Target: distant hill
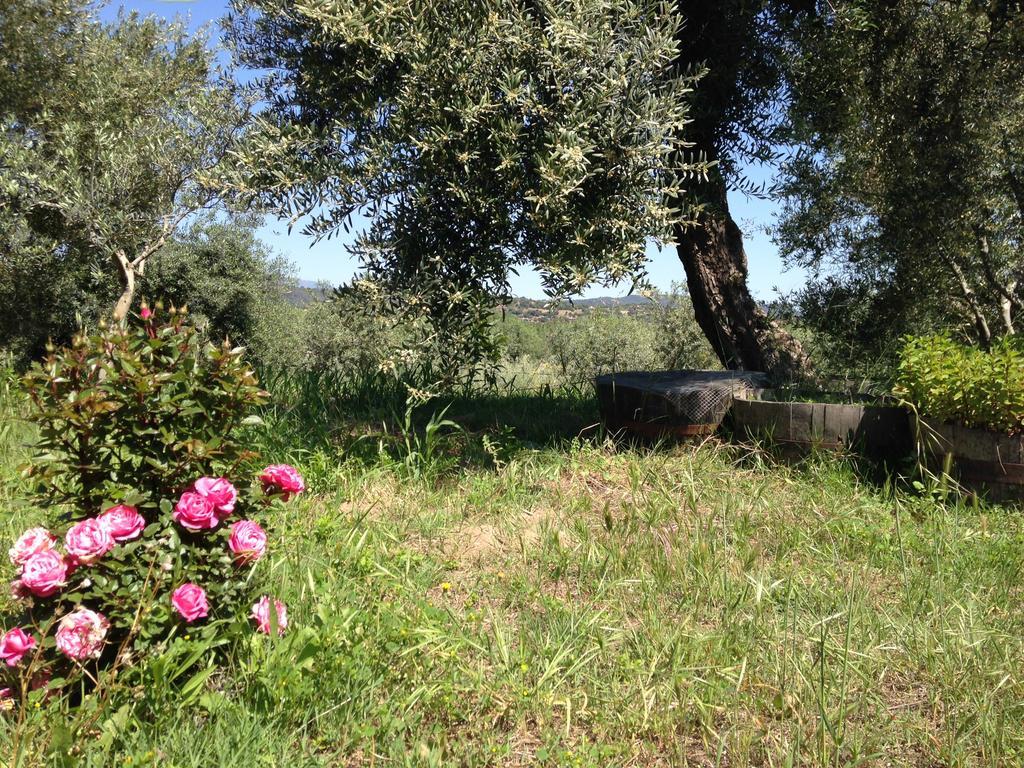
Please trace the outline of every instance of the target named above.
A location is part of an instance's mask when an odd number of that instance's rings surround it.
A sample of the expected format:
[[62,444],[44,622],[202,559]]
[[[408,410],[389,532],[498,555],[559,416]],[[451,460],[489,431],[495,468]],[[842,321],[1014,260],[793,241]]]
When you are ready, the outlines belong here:
[[641,312],[652,305],[652,300],[641,295],[630,295],[622,297],[600,297],[585,299],[564,299],[555,304],[546,299],[536,299],[516,298],[502,309],[508,314],[532,322],[541,322],[555,318],[570,319],[594,310],[610,311],[628,315],[633,315]]
[[324,287],[328,284],[316,281],[304,280],[298,280],[295,286],[286,291],[285,296],[286,300],[292,305],[302,307],[327,298],[330,294],[330,287]]
[[[574,317],[591,310],[618,310],[626,314],[633,314],[649,305],[651,300],[638,294],[621,297],[600,297],[574,300],[564,299],[553,306],[550,299],[533,299],[517,297],[503,307],[504,311],[511,315],[534,321],[541,321],[558,317]],[[295,286],[286,292],[286,298],[291,304],[301,307],[330,297],[333,286],[325,282],[301,279]]]
[[617,307],[635,305],[646,305],[651,303],[651,299],[635,294],[622,297],[600,297],[589,299],[580,299],[573,302],[576,306],[589,307]]

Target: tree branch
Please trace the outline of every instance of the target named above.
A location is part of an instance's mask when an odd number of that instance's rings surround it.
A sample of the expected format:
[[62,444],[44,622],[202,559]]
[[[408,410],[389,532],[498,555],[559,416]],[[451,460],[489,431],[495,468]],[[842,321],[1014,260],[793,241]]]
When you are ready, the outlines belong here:
[[967,304],[974,319],[981,343],[986,348],[990,346],[992,337],[990,329],[980,304],[974,291],[967,280],[963,271],[953,258],[947,255],[943,258],[957,279],[963,297]]
[[1000,282],[996,275],[992,262],[990,245],[987,235],[977,229],[976,233],[978,244],[978,254],[986,280],[999,296],[1000,310],[1007,333],[1014,333],[1012,319],[1012,311],[1022,309],[1022,304],[1016,294],[1017,280],[1013,279],[1006,283]]

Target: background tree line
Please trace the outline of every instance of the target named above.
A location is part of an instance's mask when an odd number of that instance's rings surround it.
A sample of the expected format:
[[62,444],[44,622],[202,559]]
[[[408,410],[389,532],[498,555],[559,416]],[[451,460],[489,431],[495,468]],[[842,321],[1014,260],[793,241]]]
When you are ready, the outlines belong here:
[[[223,31],[235,64],[266,74],[241,86],[203,34],[189,37],[181,26],[125,13],[112,23],[99,22],[94,4],[77,0],[30,0],[0,9],[0,303],[0,344],[26,358],[108,311],[120,317],[143,295],[190,303],[206,318],[211,335],[230,335],[272,355],[269,338],[305,328],[291,346],[296,359],[316,357],[305,344],[341,349],[347,323],[388,334],[399,360],[459,359],[468,366],[433,366],[472,377],[509,354],[495,309],[508,300],[510,271],[537,268],[552,299],[594,284],[645,283],[644,246],[650,237],[676,241],[690,299],[681,345],[696,322],[721,365],[764,369],[787,377],[810,373],[809,350],[820,375],[883,368],[899,335],[947,327],[981,345],[1014,332],[1021,300],[1024,152],[1024,27],[1020,3],[976,0],[716,3],[643,0],[424,0],[379,3],[236,0]],[[304,221],[308,232],[328,238],[347,226],[356,209],[369,214],[372,224],[354,247],[363,269],[333,303],[298,314],[281,299],[291,273],[254,238],[249,217],[272,213]],[[757,304],[748,292],[741,232],[729,214],[727,192],[776,195],[786,204],[775,233],[786,259],[812,269],[812,280],[777,313]],[[778,170],[775,188],[754,188],[741,170],[759,161]]]

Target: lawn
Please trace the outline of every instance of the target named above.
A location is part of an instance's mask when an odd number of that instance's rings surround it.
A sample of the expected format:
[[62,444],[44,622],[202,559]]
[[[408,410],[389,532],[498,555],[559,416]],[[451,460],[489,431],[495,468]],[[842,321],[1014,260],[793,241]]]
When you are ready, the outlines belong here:
[[[254,576],[289,604],[289,632],[277,643],[262,636],[219,651],[226,666],[213,666],[213,653],[145,659],[138,674],[109,684],[74,711],[61,701],[3,720],[0,750],[26,765],[297,766],[580,766],[1007,765],[1024,763],[1024,614],[1020,609],[1024,531],[1018,511],[940,502],[867,484],[844,462],[817,456],[797,466],[778,464],[762,452],[716,444],[650,448],[616,445],[595,429],[596,407],[585,394],[464,398],[428,425],[423,414],[370,413],[357,424],[322,392],[315,409],[303,412],[296,397],[269,411],[263,441],[300,466],[311,490],[267,523],[276,547]],[[20,502],[23,490],[15,468],[27,457],[18,390],[8,385],[0,431],[0,504],[6,510],[0,532],[8,541],[40,513]]]

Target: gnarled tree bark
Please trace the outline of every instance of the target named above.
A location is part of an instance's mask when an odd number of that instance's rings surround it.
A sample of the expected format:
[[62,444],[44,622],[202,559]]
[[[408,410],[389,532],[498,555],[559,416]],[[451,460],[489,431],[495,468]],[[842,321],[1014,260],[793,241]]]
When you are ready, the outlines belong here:
[[698,214],[696,223],[682,226],[677,230],[678,255],[686,273],[688,288],[697,321],[725,368],[764,371],[776,379],[788,381],[806,376],[810,371],[809,359],[796,339],[768,317],[749,292],[747,263],[741,231],[729,213],[724,180],[717,177],[705,185],[705,208]]
[[148,259],[165,245],[177,226],[190,214],[203,207],[198,205],[195,209],[188,209],[164,218],[160,234],[151,242],[141,249],[134,259],[130,259],[122,249],[114,252],[113,259],[117,265],[122,286],[122,292],[115,305],[113,312],[113,320],[124,326],[134,298],[137,279],[143,277]]

